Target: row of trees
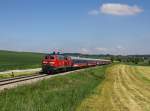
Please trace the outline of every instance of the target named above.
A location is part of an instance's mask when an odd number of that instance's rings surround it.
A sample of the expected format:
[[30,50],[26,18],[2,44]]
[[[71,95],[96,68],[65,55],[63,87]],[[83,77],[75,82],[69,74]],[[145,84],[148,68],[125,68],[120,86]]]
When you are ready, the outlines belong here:
[[94,55],[88,54],[74,53],[64,53],[63,55],[75,56],[80,57],[92,58],[101,59],[110,59],[112,62],[117,61],[126,63],[139,64],[150,65],[150,55],[126,55],[128,56],[116,55],[104,54],[100,54]]
[[121,62],[130,63],[139,64],[139,63],[143,64],[147,65],[145,64],[150,65],[150,57],[138,56],[133,56],[129,55],[131,56],[111,56],[110,58],[112,62],[117,61]]

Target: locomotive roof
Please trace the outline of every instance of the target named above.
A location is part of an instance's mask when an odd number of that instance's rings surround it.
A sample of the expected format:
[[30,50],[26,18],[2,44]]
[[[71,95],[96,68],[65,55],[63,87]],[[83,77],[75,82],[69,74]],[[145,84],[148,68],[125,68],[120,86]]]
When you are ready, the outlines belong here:
[[[100,61],[111,61],[109,60],[104,59],[100,59],[88,58],[80,57],[68,56],[71,57],[72,60],[87,60]],[[57,54],[47,54],[48,56],[52,55],[65,56],[67,55]]]

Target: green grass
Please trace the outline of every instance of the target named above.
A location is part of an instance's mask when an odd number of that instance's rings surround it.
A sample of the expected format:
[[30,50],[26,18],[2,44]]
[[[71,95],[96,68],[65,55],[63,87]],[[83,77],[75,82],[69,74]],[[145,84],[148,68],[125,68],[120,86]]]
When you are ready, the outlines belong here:
[[40,82],[29,85],[23,86],[18,87],[14,89],[6,90],[0,93],[0,111],[74,111],[79,104],[80,104],[82,100],[92,94],[93,89],[105,79],[105,70],[107,66],[103,66],[105,67],[100,67],[87,69],[84,71],[74,73],[62,76],[59,76],[51,78],[47,80],[40,81]]
[[41,61],[44,54],[40,53],[25,52],[21,52],[5,51],[1,51],[0,49],[0,71],[10,70],[17,69],[23,69],[32,68],[36,68],[41,66]]
[[29,71],[27,72],[16,72],[12,74],[13,73],[10,73],[0,74],[0,79],[12,78],[20,76],[34,75],[34,74],[38,72],[36,71]]

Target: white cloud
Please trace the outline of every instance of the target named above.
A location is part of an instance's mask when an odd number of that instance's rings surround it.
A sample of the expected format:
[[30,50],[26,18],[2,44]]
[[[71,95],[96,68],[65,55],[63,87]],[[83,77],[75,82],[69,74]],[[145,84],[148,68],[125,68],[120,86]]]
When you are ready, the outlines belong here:
[[86,54],[90,53],[90,50],[89,50],[85,48],[81,48],[80,51],[80,53]]
[[127,55],[127,50],[124,46],[118,45],[115,47],[111,48],[111,53],[115,55]]
[[105,3],[107,4],[103,4],[100,8],[100,11],[105,14],[117,15],[121,16],[128,15],[134,15],[142,12],[144,10],[135,5],[134,6],[130,6],[126,4],[112,3]]
[[103,48],[99,47],[94,49],[98,50],[96,51],[100,51],[104,52],[108,50],[107,48]]
[[127,55],[127,51],[126,47],[125,47],[121,45],[116,45],[118,46],[111,47],[105,48],[107,47],[96,47],[86,48],[84,47],[77,50],[77,52],[84,54],[107,54],[122,55]]
[[119,45],[115,48],[118,50],[125,50],[125,48]]
[[92,10],[87,13],[90,15],[98,15],[99,13],[99,11],[97,10]]

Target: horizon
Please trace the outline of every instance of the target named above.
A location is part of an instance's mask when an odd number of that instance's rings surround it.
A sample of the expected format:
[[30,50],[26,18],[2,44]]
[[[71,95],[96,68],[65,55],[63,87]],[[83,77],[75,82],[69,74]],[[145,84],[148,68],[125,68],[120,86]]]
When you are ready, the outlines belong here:
[[66,0],[57,0],[53,1],[43,0],[28,0],[24,1],[16,0],[9,0],[5,1],[0,1],[0,10],[1,14],[0,23],[0,50],[16,51],[29,52],[34,52],[47,53],[51,51],[57,51],[71,53],[96,54],[126,55],[149,55],[150,53],[149,40],[150,42],[150,6],[149,8],[150,1],[130,0],[123,1],[121,0],[82,0],[84,1],[78,0],[74,1]]
[[[106,54],[90,54],[86,53],[74,52],[65,52],[61,53],[60,51],[60,54],[75,54],[88,55],[106,55],[119,56],[149,56],[150,54],[138,54],[126,55],[122,55],[108,54],[110,53]],[[15,52],[22,53],[35,53],[48,54],[53,52],[54,51],[50,52],[44,52],[46,53],[42,52],[38,52],[28,51],[23,51],[9,50],[0,50],[1,51]]]

